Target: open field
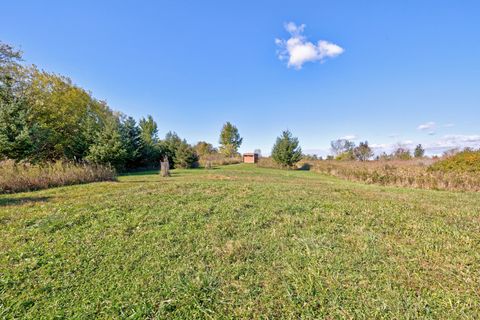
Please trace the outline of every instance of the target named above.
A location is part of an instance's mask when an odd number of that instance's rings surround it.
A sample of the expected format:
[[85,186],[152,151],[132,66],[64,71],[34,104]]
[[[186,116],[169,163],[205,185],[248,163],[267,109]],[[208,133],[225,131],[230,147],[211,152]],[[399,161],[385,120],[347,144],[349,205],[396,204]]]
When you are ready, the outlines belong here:
[[241,164],[210,170],[174,170],[171,178],[161,180],[155,171],[120,177],[118,182],[103,182],[0,196],[0,318],[180,318],[424,318],[480,318],[480,193],[420,190],[361,184],[307,171],[284,171]]

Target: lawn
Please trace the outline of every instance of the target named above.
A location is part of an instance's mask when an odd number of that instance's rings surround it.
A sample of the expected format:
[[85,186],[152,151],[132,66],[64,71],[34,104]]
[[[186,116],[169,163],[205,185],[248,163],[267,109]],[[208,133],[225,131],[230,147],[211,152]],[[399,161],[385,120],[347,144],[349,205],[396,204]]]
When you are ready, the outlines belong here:
[[366,318],[432,318],[480,318],[480,193],[434,191],[365,185],[306,171],[285,171],[240,164],[213,169],[174,170],[171,178],[161,179],[156,172],[145,172],[120,177],[118,182],[103,182],[56,188],[34,192],[0,196],[0,318],[79,318],[158,318],[162,319],[223,318]]

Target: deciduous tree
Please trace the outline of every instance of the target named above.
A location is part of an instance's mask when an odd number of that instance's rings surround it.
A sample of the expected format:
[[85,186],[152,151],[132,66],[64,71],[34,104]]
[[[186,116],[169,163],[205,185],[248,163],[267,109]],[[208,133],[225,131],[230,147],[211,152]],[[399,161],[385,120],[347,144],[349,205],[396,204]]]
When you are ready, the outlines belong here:
[[240,136],[239,132],[236,126],[235,126],[228,121],[223,127],[221,131],[219,143],[220,143],[220,150],[225,156],[229,157],[233,157],[238,153],[238,149],[241,145],[243,140]]

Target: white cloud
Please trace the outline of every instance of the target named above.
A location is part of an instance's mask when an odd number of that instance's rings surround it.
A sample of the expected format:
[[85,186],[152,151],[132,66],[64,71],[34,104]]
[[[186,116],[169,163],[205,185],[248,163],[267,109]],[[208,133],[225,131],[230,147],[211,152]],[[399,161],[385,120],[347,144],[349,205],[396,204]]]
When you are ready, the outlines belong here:
[[288,67],[292,67],[296,69],[301,69],[304,63],[318,61],[322,62],[328,58],[333,58],[343,53],[344,49],[336,44],[323,40],[318,41],[317,44],[311,42],[302,34],[305,28],[305,24],[297,25],[293,22],[285,23],[285,28],[290,35],[290,38],[286,40],[282,39],[275,39],[275,42],[279,48],[278,56],[280,60],[288,60],[287,65]]
[[457,143],[480,143],[480,135],[445,135],[444,138],[445,141],[449,141]]
[[358,138],[357,136],[352,134],[353,135],[347,135],[340,138],[340,139],[344,140],[348,140],[350,141],[359,139]]
[[434,122],[426,122],[428,123],[420,124],[417,128],[418,130],[425,131],[429,130],[431,131],[436,127],[436,123]]
[[452,123],[448,123],[443,126],[446,128],[450,128],[456,126]]

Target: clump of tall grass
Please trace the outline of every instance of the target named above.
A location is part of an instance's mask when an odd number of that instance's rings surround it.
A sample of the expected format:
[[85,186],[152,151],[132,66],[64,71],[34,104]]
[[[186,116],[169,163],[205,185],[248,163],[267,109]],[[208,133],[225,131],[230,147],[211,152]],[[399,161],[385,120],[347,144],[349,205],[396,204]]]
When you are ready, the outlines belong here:
[[101,181],[110,181],[116,179],[116,173],[113,168],[105,166],[93,164],[82,164],[60,161],[40,164],[22,163],[17,163],[12,160],[0,161],[0,193],[10,193],[43,189],[51,187],[61,186]]
[[[428,159],[420,159],[417,160],[367,161],[363,162],[357,161],[338,161],[334,160],[314,161],[302,161],[297,164],[297,168],[307,168],[312,171],[326,174],[354,181],[357,181],[369,184],[377,184],[387,186],[394,186],[441,190],[464,191],[480,191],[480,172],[456,171],[435,170],[429,169],[435,167],[434,160]],[[268,167],[278,167],[270,158],[264,158],[259,161],[259,166]]]
[[208,169],[214,167],[214,166],[225,165],[237,164],[242,162],[242,158],[240,156],[236,157],[227,157],[222,154],[218,153],[213,153],[215,154],[210,154],[202,156],[199,157],[199,161],[198,161],[200,166]]

